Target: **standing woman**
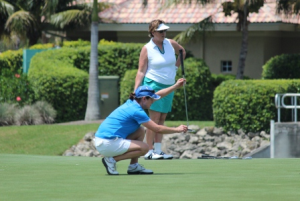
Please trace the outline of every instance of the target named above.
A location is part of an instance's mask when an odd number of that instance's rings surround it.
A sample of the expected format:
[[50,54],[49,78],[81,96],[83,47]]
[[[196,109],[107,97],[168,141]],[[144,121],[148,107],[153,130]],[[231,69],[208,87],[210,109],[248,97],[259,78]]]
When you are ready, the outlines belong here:
[[[186,53],[183,47],[173,40],[166,38],[166,31],[170,28],[162,20],[156,19],[149,23],[149,34],[150,40],[142,49],[140,54],[138,71],[136,77],[134,91],[141,85],[151,86],[156,91],[166,88],[174,84],[177,70],[180,65],[180,57],[176,58],[175,54],[179,55],[179,50],[183,49],[183,59]],[[171,112],[173,98],[175,93],[173,92],[152,104],[149,110],[149,115],[151,120],[160,125],[164,125],[165,120],[168,112]],[[146,159],[172,159],[173,155],[168,155],[162,152],[161,147],[162,135],[156,133],[149,129],[147,129],[146,136],[146,140],[149,147],[149,152],[143,157]],[[154,141],[154,147],[152,146]]]

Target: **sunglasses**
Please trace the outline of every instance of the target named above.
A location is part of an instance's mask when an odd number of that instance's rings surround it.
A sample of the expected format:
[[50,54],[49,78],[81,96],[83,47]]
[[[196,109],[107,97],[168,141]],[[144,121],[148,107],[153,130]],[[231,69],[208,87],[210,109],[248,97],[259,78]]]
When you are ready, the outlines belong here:
[[163,30],[159,31],[155,31],[161,33],[167,32],[167,30]]

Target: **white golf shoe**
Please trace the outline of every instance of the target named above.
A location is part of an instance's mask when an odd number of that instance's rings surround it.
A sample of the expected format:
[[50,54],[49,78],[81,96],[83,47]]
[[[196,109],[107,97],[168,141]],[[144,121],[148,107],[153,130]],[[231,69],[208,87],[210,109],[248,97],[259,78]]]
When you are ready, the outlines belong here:
[[104,157],[103,159],[102,157],[102,162],[105,167],[108,174],[111,175],[119,175],[119,174],[116,170],[116,164],[115,160],[111,157]]
[[130,167],[129,165],[127,172],[129,174],[153,174],[153,171],[151,170],[146,169],[141,165],[137,163],[135,166],[136,167]]
[[161,155],[163,158],[164,159],[172,159],[173,157],[173,155],[166,154],[163,152],[161,152],[157,155]]
[[152,152],[148,152],[145,156],[144,154],[144,159],[147,160],[155,160],[162,159],[165,158],[161,155],[156,154],[158,153]]

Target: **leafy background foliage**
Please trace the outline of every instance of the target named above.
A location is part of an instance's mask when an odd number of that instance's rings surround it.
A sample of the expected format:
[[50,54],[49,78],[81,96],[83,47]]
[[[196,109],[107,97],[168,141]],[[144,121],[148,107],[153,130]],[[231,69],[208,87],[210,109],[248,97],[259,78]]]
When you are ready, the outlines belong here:
[[[209,69],[203,60],[193,58],[189,58],[185,60],[185,78],[187,79],[186,88],[186,93],[188,109],[188,116],[190,120],[212,120],[212,96],[211,75]],[[186,120],[185,101],[183,88],[175,91],[175,93],[173,101],[172,112],[167,115],[167,120]],[[121,103],[124,103],[128,98],[130,93],[133,92],[137,69],[127,71],[121,83]],[[177,72],[176,80],[182,77],[181,72]]]
[[300,77],[300,67],[299,69],[300,63],[300,54],[283,54],[271,58],[269,61],[268,60],[264,66],[263,65],[262,79],[299,79]]
[[[23,106],[25,104],[31,104],[34,100],[34,93],[31,85],[26,74],[22,74],[21,72],[15,73],[15,74],[10,71],[6,69],[3,69],[0,74],[0,103],[2,102],[11,103],[15,103],[19,105],[19,106]],[[16,101],[16,97],[20,97],[21,101]]]
[[[223,82],[220,86],[218,86],[214,92],[213,107],[214,119],[217,127],[222,127],[226,130],[232,130],[237,131],[238,129],[242,129],[247,132],[252,131],[252,132],[263,131],[269,131],[270,127],[270,120],[277,119],[277,110],[275,106],[274,96],[278,93],[299,93],[300,89],[300,80],[231,80]],[[281,110],[281,122],[291,121],[291,110],[286,110]],[[285,104],[290,104],[290,100],[287,99]]]

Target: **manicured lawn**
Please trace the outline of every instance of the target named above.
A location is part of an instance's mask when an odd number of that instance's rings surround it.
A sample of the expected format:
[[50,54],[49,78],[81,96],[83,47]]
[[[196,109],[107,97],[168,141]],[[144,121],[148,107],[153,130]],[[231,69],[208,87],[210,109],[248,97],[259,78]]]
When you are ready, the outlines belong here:
[[24,154],[45,155],[60,155],[66,150],[73,145],[78,143],[80,139],[82,139],[86,133],[91,132],[95,132],[99,126],[99,124],[73,125],[60,125],[54,124],[52,125],[47,125],[25,126],[8,126],[0,127],[0,153]]
[[[77,125],[65,125],[55,124],[47,125],[25,126],[8,126],[0,127],[0,153],[19,154],[47,155],[62,155],[62,153],[73,145],[78,143],[80,139],[82,139],[86,133],[91,132],[96,132],[100,124],[96,123],[91,124]],[[211,121],[206,122],[200,121],[191,121],[189,125],[198,125],[202,128],[205,126],[211,126],[215,123]],[[172,126],[177,126],[181,124],[187,124],[183,121],[167,121],[165,125]]]
[[257,201],[295,201],[300,199],[300,159],[263,159],[241,160],[188,160],[148,161],[141,159],[140,163],[154,171],[154,175],[126,175],[128,161],[122,161],[118,163],[119,176],[108,176],[99,158],[28,155],[0,154],[0,200],[6,201],[46,201],[50,200],[69,201],[91,201],[95,200],[116,201],[136,200],[151,201],[165,200],[176,201],[202,200],[223,201],[246,201],[250,200]]

